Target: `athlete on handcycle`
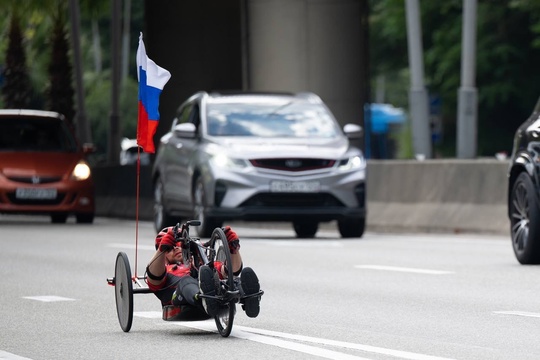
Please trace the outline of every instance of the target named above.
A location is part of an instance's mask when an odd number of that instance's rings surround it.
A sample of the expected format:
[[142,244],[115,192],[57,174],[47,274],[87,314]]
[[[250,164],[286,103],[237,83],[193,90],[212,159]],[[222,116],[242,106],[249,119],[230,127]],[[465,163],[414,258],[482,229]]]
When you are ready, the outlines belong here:
[[[202,265],[197,269],[194,263],[184,264],[182,250],[176,239],[174,231],[179,228],[170,226],[160,231],[155,239],[156,251],[146,268],[146,275],[148,286],[161,301],[163,307],[173,305],[178,314],[186,310],[194,312],[195,316],[212,317],[219,315],[220,307],[218,301],[212,298],[218,289],[220,279],[226,278],[231,274],[226,274],[226,269],[220,261],[215,261],[214,266],[217,271],[219,279],[214,278],[214,271],[207,265]],[[243,262],[240,253],[240,243],[236,233],[229,226],[222,228],[227,238],[228,246],[230,250],[233,275],[240,277],[240,290],[242,297],[241,305],[247,316],[253,318],[258,316],[260,308],[260,296],[248,296],[260,292],[260,287],[258,277],[250,267],[243,267]]]

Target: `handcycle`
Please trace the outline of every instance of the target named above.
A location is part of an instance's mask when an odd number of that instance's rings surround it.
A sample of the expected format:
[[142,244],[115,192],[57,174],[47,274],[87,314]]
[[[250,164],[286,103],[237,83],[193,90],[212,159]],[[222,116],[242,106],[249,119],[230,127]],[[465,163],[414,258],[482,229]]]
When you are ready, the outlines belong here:
[[[190,236],[189,231],[190,226],[200,226],[201,222],[197,220],[191,220],[181,224],[176,224],[174,231],[175,236],[182,249],[183,264],[191,264],[198,270],[201,265],[208,265],[214,272],[214,277],[218,280],[217,270],[214,266],[214,261],[222,262],[227,277],[219,280],[215,296],[200,294],[199,298],[208,298],[217,300],[221,311],[214,318],[219,334],[224,337],[228,337],[231,333],[237,304],[251,297],[260,296],[264,293],[261,289],[258,293],[246,295],[241,293],[241,278],[233,275],[231,256],[226,236],[222,228],[215,228],[208,242],[202,243],[200,238]],[[154,293],[146,284],[146,276],[132,276],[128,256],[123,252],[119,252],[116,258],[115,267],[115,277],[107,279],[108,284],[115,287],[115,296],[118,319],[123,332],[129,332],[131,328],[133,319],[133,294]],[[165,305],[163,309],[163,320],[181,320],[176,314],[180,309],[171,305]]]

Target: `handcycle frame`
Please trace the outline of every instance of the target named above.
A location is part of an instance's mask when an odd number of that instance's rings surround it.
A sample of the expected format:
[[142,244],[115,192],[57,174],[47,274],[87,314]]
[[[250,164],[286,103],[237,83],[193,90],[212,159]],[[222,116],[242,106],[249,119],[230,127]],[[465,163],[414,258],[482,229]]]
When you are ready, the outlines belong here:
[[[219,334],[224,337],[228,337],[231,333],[236,309],[236,304],[248,298],[263,295],[262,290],[255,294],[245,295],[241,294],[241,279],[233,275],[231,256],[226,236],[221,228],[215,228],[208,242],[203,244],[199,238],[189,236],[189,226],[200,226],[201,222],[197,220],[190,220],[181,225],[177,223],[174,229],[175,238],[181,247],[184,265],[190,263],[198,270],[200,266],[207,265],[213,270],[216,281],[219,285],[215,296],[200,294],[198,297],[217,300],[221,311],[214,318]],[[107,279],[108,284],[115,287],[115,296],[118,319],[123,332],[129,332],[131,328],[133,319],[133,294],[140,294],[155,293],[146,286],[146,276],[132,276],[128,256],[123,252],[119,252],[116,258],[115,267],[115,277]],[[227,277],[221,279],[214,265],[214,261],[222,262]]]

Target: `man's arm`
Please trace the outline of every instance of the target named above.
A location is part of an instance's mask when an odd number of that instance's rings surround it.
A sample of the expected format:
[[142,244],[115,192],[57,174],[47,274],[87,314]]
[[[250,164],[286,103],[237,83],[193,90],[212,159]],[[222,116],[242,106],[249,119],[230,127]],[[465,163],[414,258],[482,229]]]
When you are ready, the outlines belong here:
[[147,281],[151,284],[157,286],[162,283],[165,276],[166,268],[165,253],[158,249],[153,256],[149,263],[147,267]]
[[165,277],[166,267],[166,260],[165,253],[172,250],[176,244],[176,240],[172,234],[168,232],[163,235],[158,243],[158,247],[155,253],[149,263],[146,270],[147,274],[147,280],[150,285],[158,286],[162,284]]

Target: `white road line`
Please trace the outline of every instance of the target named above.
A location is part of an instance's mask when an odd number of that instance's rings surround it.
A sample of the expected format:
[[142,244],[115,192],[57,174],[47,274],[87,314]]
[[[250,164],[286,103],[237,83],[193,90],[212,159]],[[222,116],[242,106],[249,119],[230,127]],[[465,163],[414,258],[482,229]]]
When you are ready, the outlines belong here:
[[[231,334],[232,337],[240,338],[296,351],[329,359],[354,359],[359,360],[364,358],[321,348],[279,339],[279,338],[330,346],[338,347],[366,352],[392,356],[404,359],[417,360],[448,360],[448,358],[439,357],[371,346],[367,345],[338,341],[284,333],[235,325]],[[209,321],[192,321],[188,322],[176,322],[175,325],[212,332],[217,332],[214,322]],[[151,312],[135,312],[133,315],[148,318],[161,318],[161,313],[155,311]]]
[[76,299],[69,298],[57,296],[27,296],[29,297],[24,297],[22,298],[33,300],[45,302],[50,302],[69,301],[76,301]]
[[455,272],[449,271],[436,270],[426,269],[411,268],[377,265],[356,265],[353,267],[360,269],[365,269],[378,270],[389,271],[406,272],[426,274],[435,275],[441,275],[452,274]]
[[536,313],[520,311],[496,311],[492,312],[495,314],[506,315],[513,315],[518,316],[531,317],[540,318],[540,313]]
[[[135,243],[131,244],[121,243],[109,243],[111,244],[107,244],[107,247],[123,249],[128,249],[132,250],[136,249]],[[136,247],[140,250],[148,250],[155,251],[155,246],[151,245],[142,245],[140,244]]]
[[23,357],[10,353],[0,350],[0,359],[3,360],[31,360],[31,359]]
[[264,243],[262,244],[278,247],[282,247],[313,248],[330,248],[328,247],[337,248],[343,248],[344,244],[339,241],[311,241],[307,240],[305,241],[283,240],[262,239],[257,241],[257,243]]

